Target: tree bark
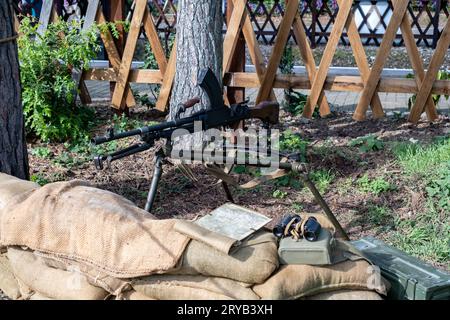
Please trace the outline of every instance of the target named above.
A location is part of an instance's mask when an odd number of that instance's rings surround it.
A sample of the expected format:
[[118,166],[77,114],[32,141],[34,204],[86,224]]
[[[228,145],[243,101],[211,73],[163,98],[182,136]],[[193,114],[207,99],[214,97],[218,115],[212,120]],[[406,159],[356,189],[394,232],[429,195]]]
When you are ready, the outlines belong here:
[[9,0],[2,0],[0,3],[0,171],[17,177],[23,179],[29,179],[29,171],[27,149],[25,140],[24,119],[21,98],[21,92],[18,53],[17,45],[15,40],[1,41],[15,35],[14,20],[14,12]]
[[197,84],[197,78],[199,71],[205,68],[211,68],[221,84],[223,47],[222,32],[223,25],[222,6],[222,1],[212,0],[180,0],[177,21],[177,55],[176,70],[173,89],[170,102],[170,113],[169,118],[173,120],[177,113],[180,104],[194,97],[201,97],[201,103],[193,108],[188,109],[181,117],[189,116],[191,113],[196,112],[205,108],[210,104],[202,90]]

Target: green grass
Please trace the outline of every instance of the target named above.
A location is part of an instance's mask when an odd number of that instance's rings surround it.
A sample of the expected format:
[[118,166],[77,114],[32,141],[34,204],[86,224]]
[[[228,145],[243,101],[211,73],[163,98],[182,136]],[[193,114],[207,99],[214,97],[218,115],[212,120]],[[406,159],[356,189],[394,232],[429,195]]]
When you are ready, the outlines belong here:
[[390,242],[399,249],[405,251],[422,259],[434,261],[445,265],[450,269],[450,224],[447,222],[450,221],[450,212],[440,212],[435,206],[432,200],[428,199],[425,211],[412,218],[407,218],[399,219],[395,222],[396,232],[389,237]]
[[386,224],[388,221],[392,216],[391,212],[390,211],[387,207],[374,204],[369,204],[367,208],[367,215],[369,222],[373,224],[378,226]]
[[319,169],[321,170],[317,170],[310,173],[310,177],[312,181],[316,184],[316,186],[320,193],[325,193],[328,189],[330,185],[333,181],[335,177],[333,173],[329,170]]
[[436,166],[441,166],[450,160],[450,137],[442,138],[430,145],[423,145],[411,143],[398,143],[393,146],[392,150],[398,162],[406,174],[413,175],[419,175],[424,176],[436,170]]
[[422,209],[408,217],[396,217],[395,222],[395,231],[388,235],[388,241],[401,250],[425,260],[437,262],[444,265],[450,270],[450,152],[450,137],[442,137],[427,145],[408,143],[398,143],[393,145],[392,150],[404,174],[402,178],[406,184],[412,184],[420,187],[421,191],[425,197],[425,204]]

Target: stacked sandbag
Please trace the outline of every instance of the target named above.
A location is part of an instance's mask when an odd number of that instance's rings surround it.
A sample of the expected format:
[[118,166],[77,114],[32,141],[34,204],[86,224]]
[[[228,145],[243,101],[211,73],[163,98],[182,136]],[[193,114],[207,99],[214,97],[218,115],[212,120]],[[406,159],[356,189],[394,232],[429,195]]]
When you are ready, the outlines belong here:
[[361,290],[339,290],[335,291],[327,292],[303,298],[305,300],[383,300],[381,296],[377,292],[373,291]]
[[360,260],[354,261],[349,260],[330,266],[290,265],[284,265],[268,279],[263,284],[255,285],[253,289],[262,299],[277,300],[297,299],[322,293],[343,290],[374,290],[381,294],[386,295],[386,288],[382,278],[375,275],[372,270],[372,266],[365,260]]
[[10,202],[12,198],[27,194],[39,188],[39,185],[33,182],[22,180],[12,176],[0,172],[0,213],[4,207]]
[[173,230],[175,219],[159,220],[136,206],[130,201],[116,194],[95,188],[82,181],[75,180],[70,182],[59,182],[49,184],[36,190],[23,201],[16,203],[10,203],[4,208],[0,221],[0,245],[5,246],[23,246],[48,256],[83,264],[116,278],[130,278],[165,273],[176,268],[188,242],[189,238]]
[[132,285],[134,290],[147,297],[159,300],[237,300],[257,300],[260,298],[251,289],[249,285],[244,283],[240,283],[234,280],[216,277],[180,275],[156,275],[143,278],[138,278],[132,281]]
[[[310,266],[279,266],[276,238],[268,230],[260,230],[231,250],[221,250],[220,243],[205,236],[193,237],[182,233],[175,227],[178,221],[174,219],[158,220],[122,197],[107,191],[97,189],[82,181],[61,182],[49,184],[41,188],[30,183],[0,175],[0,190],[10,190],[0,195],[0,232],[0,289],[13,299],[47,300],[60,299],[176,300],[218,299],[222,300],[291,299],[307,298],[330,299],[365,297],[370,300],[380,297],[369,290],[367,269],[370,265],[364,260],[343,262],[337,265],[324,267]],[[322,226],[334,233],[333,225],[322,215],[315,215]],[[379,287],[377,292],[384,293]]]
[[14,299],[16,300],[21,298],[21,294],[18,281],[17,280],[12,269],[9,261],[5,253],[0,255],[0,290],[6,294],[10,299]]
[[104,299],[108,296],[108,292],[101,288],[90,284],[86,276],[75,271],[66,271],[59,269],[48,267],[43,260],[30,251],[23,250],[19,248],[9,247],[7,255],[16,278],[29,288],[33,293],[37,293],[40,297],[44,297],[49,299],[66,300],[100,300]]
[[265,231],[260,231],[245,241],[235,250],[228,254],[222,252],[202,242],[192,240],[187,247],[182,258],[181,267],[172,273],[178,274],[201,275],[226,278],[245,283],[253,284],[262,283],[277,269],[279,264],[278,260],[277,241],[273,234]]

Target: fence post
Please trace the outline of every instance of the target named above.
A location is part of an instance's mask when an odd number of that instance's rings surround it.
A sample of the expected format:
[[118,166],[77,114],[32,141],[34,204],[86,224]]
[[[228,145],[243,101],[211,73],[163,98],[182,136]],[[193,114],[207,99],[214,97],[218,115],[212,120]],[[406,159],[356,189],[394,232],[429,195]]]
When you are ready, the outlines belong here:
[[[242,31],[239,33],[239,38],[236,46],[235,53],[232,59],[231,63],[230,72],[245,72],[245,42]],[[228,99],[231,104],[241,102],[245,100],[245,88],[227,88],[227,95]],[[227,25],[229,24],[232,14],[234,6],[232,1],[228,0],[226,8],[226,21]]]

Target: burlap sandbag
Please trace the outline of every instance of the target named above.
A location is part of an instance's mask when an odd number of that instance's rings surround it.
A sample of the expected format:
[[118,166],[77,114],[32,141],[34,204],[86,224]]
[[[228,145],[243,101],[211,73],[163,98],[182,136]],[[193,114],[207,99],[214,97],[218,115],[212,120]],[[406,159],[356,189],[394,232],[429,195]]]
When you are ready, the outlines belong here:
[[132,283],[133,288],[138,292],[150,298],[161,300],[225,300],[233,299],[244,300],[258,300],[259,298],[246,284],[242,285],[241,283],[228,279],[223,278],[199,276],[179,275],[156,275],[147,277],[134,279]]
[[10,299],[16,300],[20,298],[21,296],[19,285],[15,277],[11,268],[10,263],[6,255],[7,254],[0,254],[0,290],[4,292]]
[[156,300],[134,290],[130,290],[130,291],[123,292],[122,294],[116,297],[115,296],[115,300]]
[[40,300],[38,301],[47,300],[56,300],[51,298],[50,298],[43,295],[39,293],[35,293],[28,299],[31,300]]
[[150,275],[156,273],[162,273],[174,269],[183,253],[189,238],[172,230],[175,220],[158,220],[119,195],[92,187],[85,182],[75,180],[70,182],[61,182],[49,184],[35,191],[21,203],[7,205],[0,220],[0,245],[11,245],[25,246],[33,250],[51,254],[58,257],[84,263],[96,268],[108,275],[119,278],[126,278]]
[[85,275],[89,283],[97,287],[100,287],[104,289],[112,295],[118,296],[124,291],[131,290],[131,285],[129,279],[121,279],[112,277],[88,265],[56,257],[46,254],[34,251],[34,255],[41,257],[45,264],[50,267],[62,270],[67,271],[77,272]]
[[246,241],[235,251],[233,251],[228,255],[213,248],[199,241],[193,240],[189,243],[183,256],[180,269],[176,270],[173,274],[189,274],[193,275],[200,274],[210,276],[226,278],[246,283],[263,283],[278,267],[278,262],[277,243],[276,239],[270,232],[260,231]]
[[109,296],[107,292],[101,288],[93,286],[89,283],[84,275],[78,273],[65,271],[48,267],[41,259],[33,254],[33,252],[11,247],[8,250],[8,258],[15,276],[33,291],[37,292],[46,297],[59,300],[102,300]]
[[18,195],[32,191],[38,189],[40,186],[36,183],[24,180],[19,179],[15,177],[2,173],[0,173],[0,212],[8,204],[10,200]]
[[313,296],[305,297],[304,300],[383,300],[381,296],[377,293],[373,291],[359,290],[339,290],[337,291],[327,292],[318,294]]
[[335,265],[329,266],[291,265],[282,266],[279,270],[262,284],[253,286],[253,290],[263,299],[277,300],[296,299],[307,296],[311,296],[319,293],[344,289],[367,290],[376,290],[380,293],[386,295],[386,290],[383,281],[380,275],[375,275],[371,270],[371,265],[365,260],[352,261],[348,260]]

